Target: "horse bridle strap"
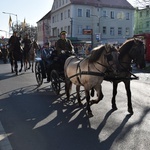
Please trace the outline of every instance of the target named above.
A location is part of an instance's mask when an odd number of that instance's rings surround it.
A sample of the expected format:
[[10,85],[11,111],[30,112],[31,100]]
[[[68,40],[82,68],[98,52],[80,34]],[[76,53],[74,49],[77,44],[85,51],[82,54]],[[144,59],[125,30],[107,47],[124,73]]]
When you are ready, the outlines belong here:
[[81,75],[87,75],[100,76],[105,76],[105,73],[99,72],[86,71],[82,71],[80,72],[75,74],[67,78],[69,78],[70,79],[76,76]]

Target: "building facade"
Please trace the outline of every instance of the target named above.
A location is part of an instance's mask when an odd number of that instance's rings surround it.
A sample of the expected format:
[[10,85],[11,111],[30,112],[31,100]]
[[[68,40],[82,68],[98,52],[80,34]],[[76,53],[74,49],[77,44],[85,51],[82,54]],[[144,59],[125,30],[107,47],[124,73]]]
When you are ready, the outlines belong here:
[[115,0],[111,1],[105,0],[70,0],[54,0],[54,2],[51,10],[50,25],[50,39],[52,42],[55,41],[59,38],[59,34],[62,30],[66,30],[68,34],[68,37],[73,40],[73,39],[81,41],[83,41],[86,43],[90,43],[94,46],[96,46],[102,43],[123,43],[126,39],[131,37],[133,36],[134,18],[134,9],[132,5],[125,0]]
[[137,8],[136,7],[135,14],[135,27],[134,31],[136,31],[133,33],[137,34],[148,33],[150,33],[150,8],[149,6],[145,6],[147,7],[141,9]]
[[37,22],[37,38],[38,44],[42,45],[46,42],[50,42],[51,28],[50,24],[51,26],[51,11],[49,11],[46,15]]

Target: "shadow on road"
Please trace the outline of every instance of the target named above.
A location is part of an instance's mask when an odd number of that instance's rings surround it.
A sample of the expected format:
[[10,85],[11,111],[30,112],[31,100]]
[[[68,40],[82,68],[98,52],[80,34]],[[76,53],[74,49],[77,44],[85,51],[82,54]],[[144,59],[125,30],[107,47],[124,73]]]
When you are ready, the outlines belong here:
[[[110,116],[113,115],[113,111],[111,110],[104,114],[104,117],[99,117],[99,124],[97,128],[93,128],[91,125],[91,120],[87,117],[86,112],[85,105],[81,108],[82,107],[77,107],[75,99],[75,93],[71,94],[72,101],[68,102],[65,100],[65,96],[63,93],[59,96],[54,95],[46,86],[42,88],[38,88],[34,85],[14,90],[7,93],[3,93],[0,97],[5,97],[0,100],[0,118],[3,125],[7,134],[11,133],[9,137],[13,149],[18,150],[68,150],[110,150],[115,140],[123,139],[127,136],[134,126],[141,124],[144,118],[150,110],[149,108],[145,108],[141,117],[139,121],[127,125],[128,122],[132,115],[126,115],[123,119],[118,126],[114,126],[117,124],[114,117],[112,124],[110,125]],[[103,139],[101,133],[108,125],[113,127],[114,131],[108,135],[106,139]],[[109,134],[109,127],[107,131]]]

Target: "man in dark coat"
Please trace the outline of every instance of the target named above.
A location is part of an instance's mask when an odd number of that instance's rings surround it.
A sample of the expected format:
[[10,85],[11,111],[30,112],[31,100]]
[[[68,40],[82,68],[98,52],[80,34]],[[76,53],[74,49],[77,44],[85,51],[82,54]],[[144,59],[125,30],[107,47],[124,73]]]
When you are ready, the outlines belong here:
[[56,43],[56,48],[57,54],[59,58],[59,62],[58,63],[60,64],[60,68],[59,66],[60,70],[62,70],[63,72],[65,62],[68,57],[74,54],[74,48],[70,40],[68,39],[67,38],[67,33],[66,31],[62,31],[60,34],[60,39],[58,39],[58,41]]
[[67,37],[67,32],[66,31],[62,31],[60,34],[60,38],[56,43],[56,49],[58,54],[61,54],[62,51],[69,53],[72,53],[70,54],[74,53],[74,48],[70,40],[68,39],[67,39],[66,35]]
[[15,31],[14,31],[12,36],[10,38],[8,42],[10,51],[12,52],[12,56],[14,60],[15,65],[15,69],[16,75],[18,74],[17,67],[18,69],[17,61],[21,61],[21,69],[18,71],[21,72],[22,70],[23,65],[22,58],[22,53],[21,48],[20,37],[17,36],[17,32]]
[[29,51],[31,47],[31,39],[30,41],[29,37],[27,33],[22,41],[23,45],[24,43],[24,49],[23,47],[24,51],[24,58],[25,60],[28,59]]

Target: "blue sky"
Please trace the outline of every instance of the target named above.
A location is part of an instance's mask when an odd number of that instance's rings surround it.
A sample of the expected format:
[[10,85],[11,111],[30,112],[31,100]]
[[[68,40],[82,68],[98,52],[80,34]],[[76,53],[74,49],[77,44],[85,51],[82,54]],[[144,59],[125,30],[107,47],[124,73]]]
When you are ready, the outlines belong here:
[[[5,14],[1,12],[4,12],[16,14],[19,22],[23,22],[25,17],[26,23],[36,26],[36,22],[42,18],[45,14],[51,10],[54,0],[3,0],[0,4],[0,30],[3,30],[9,32],[9,23],[8,25],[9,19],[9,14]],[[11,14],[12,22],[15,22],[16,20],[16,16]],[[0,37],[2,36],[6,36],[6,32],[0,31]],[[127,0],[131,2],[130,3],[134,1],[135,0]]]
[[[3,0],[0,4],[0,30],[9,31],[9,23],[8,25],[9,19],[9,14],[5,14],[1,12],[14,13],[12,14],[17,14],[18,22],[23,22],[25,17],[25,19],[28,24],[36,26],[36,22],[42,18],[46,13],[50,11],[54,0]],[[12,22],[15,22],[16,20],[16,16],[11,14]],[[6,36],[6,32],[0,31],[0,39],[1,37],[2,36]]]

